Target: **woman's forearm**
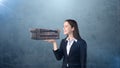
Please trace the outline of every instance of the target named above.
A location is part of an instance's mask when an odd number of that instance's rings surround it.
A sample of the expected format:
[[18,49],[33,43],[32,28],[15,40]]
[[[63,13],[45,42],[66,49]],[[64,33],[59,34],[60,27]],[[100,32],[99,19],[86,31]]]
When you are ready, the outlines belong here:
[[58,49],[57,44],[57,42],[53,42],[53,50],[56,51]]

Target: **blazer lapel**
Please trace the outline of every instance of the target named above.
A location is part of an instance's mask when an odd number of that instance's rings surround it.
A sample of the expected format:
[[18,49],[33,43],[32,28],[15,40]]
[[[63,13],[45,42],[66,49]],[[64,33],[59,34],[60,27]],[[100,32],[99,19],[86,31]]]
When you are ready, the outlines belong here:
[[74,41],[70,49],[69,56],[70,56],[75,46],[76,42]]
[[69,42],[65,40],[65,42],[64,47],[65,45],[64,50],[65,55],[67,55],[67,51],[66,46],[67,48],[67,42]]

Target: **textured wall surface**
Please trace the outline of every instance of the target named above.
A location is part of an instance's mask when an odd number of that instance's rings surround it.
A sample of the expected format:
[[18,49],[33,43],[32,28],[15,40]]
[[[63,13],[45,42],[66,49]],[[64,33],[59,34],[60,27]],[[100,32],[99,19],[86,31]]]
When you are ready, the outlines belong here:
[[68,18],[75,19],[78,23],[81,36],[85,39],[88,45],[87,52],[87,67],[90,68],[120,68],[120,0],[0,0],[0,68],[61,68],[62,61],[57,61],[52,51],[52,44],[48,43],[44,41],[40,41],[33,40],[30,38],[30,34],[29,30],[32,28],[42,28],[57,29],[61,29],[60,39],[56,41],[58,42],[59,45],[61,39],[65,37],[62,30],[63,28],[63,23],[65,19],[70,19]]

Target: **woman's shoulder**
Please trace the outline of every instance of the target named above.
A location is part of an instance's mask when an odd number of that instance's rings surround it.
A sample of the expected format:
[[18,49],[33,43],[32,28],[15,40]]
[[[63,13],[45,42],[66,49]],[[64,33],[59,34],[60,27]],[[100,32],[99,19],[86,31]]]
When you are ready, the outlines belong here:
[[87,42],[85,40],[81,38],[82,39],[78,39],[78,42]]
[[68,41],[66,39],[68,38],[66,37],[61,40],[62,41]]
[[87,45],[86,41],[85,40],[81,38],[82,39],[77,40],[77,42],[78,44]]
[[66,41],[66,39],[64,37],[62,40],[61,38],[61,43],[65,43]]

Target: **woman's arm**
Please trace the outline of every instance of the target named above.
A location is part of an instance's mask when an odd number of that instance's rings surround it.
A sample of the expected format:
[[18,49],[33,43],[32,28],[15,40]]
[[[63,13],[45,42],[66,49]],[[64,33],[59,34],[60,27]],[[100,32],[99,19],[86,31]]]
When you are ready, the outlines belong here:
[[48,40],[44,40],[53,44],[53,51],[57,60],[61,60],[63,56],[62,43],[61,41],[60,46],[59,50],[58,47],[56,40],[52,39]]
[[80,60],[81,68],[86,68],[87,60],[87,45],[85,41],[83,41],[80,45]]
[[56,42],[57,41],[53,42],[53,49],[55,52],[58,48],[58,46]]
[[58,46],[56,40],[52,39],[48,39],[50,40],[44,40],[46,41],[53,44],[53,49],[55,52],[58,48]]

